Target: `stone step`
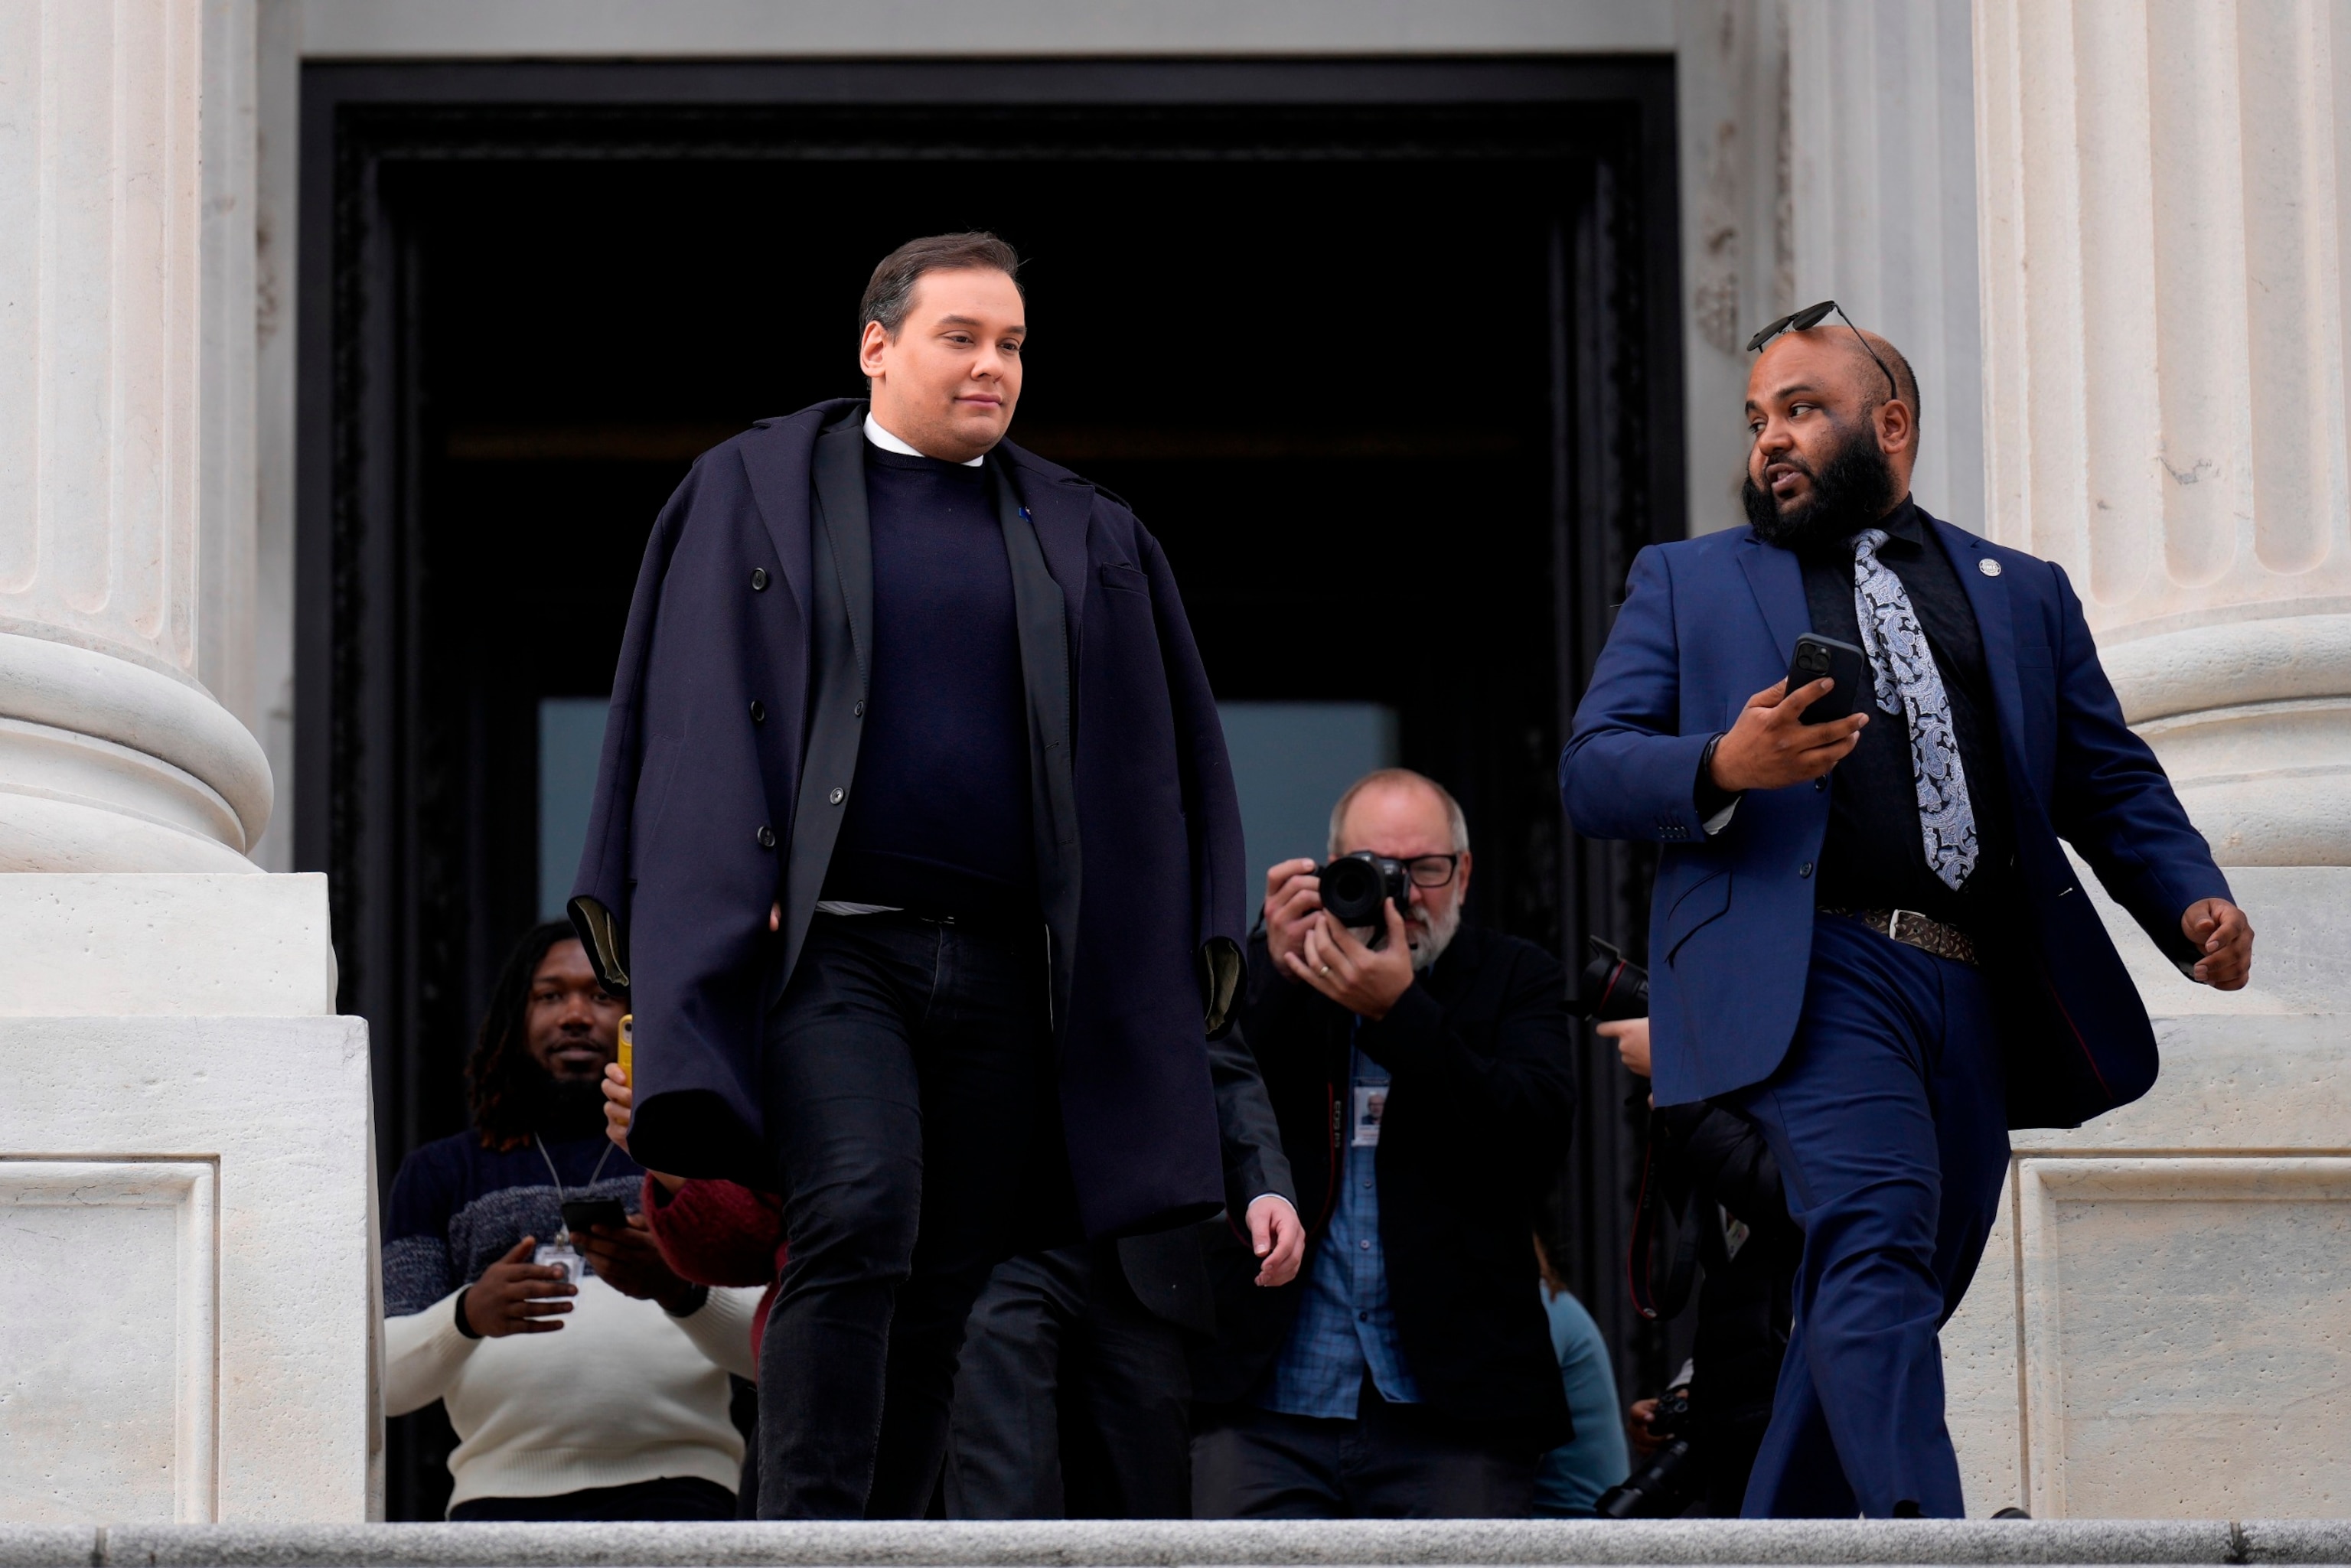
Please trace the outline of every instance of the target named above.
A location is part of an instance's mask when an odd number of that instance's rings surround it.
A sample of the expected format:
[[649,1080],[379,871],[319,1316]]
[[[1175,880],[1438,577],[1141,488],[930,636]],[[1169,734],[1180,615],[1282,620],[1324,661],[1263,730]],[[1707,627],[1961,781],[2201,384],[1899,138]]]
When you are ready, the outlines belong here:
[[287,1526],[0,1526],[0,1568],[1264,1568],[1492,1564],[1787,1565],[1795,1564],[2351,1564],[2351,1521],[1479,1521],[703,1524],[403,1524]]

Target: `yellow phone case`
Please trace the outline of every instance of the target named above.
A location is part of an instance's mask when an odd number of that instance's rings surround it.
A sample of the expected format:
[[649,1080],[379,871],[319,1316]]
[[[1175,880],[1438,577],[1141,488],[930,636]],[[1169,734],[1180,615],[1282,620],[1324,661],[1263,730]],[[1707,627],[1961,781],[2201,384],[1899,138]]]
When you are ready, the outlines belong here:
[[618,1027],[618,1062],[623,1074],[624,1082],[632,1085],[632,1032],[633,1014],[624,1014]]

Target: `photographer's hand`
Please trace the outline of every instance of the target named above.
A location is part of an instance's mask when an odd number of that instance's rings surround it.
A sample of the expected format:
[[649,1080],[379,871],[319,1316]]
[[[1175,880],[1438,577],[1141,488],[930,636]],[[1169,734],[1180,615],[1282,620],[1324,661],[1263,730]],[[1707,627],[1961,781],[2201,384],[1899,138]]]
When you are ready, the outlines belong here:
[[1649,1043],[1650,1021],[1646,1018],[1604,1021],[1595,1027],[1596,1033],[1615,1042],[1621,1059],[1628,1071],[1643,1078],[1652,1077]]
[[1381,1020],[1414,983],[1414,969],[1404,922],[1392,899],[1384,904],[1387,930],[1385,945],[1376,951],[1358,941],[1351,932],[1331,921],[1327,914],[1317,914],[1306,932],[1303,955],[1290,955],[1286,961],[1290,974],[1367,1020]]
[[1318,878],[1312,874],[1316,862],[1310,859],[1295,859],[1274,865],[1267,873],[1267,892],[1263,908],[1270,959],[1278,972],[1290,977],[1289,960],[1302,954],[1305,934],[1322,907]]
[[1833,690],[1834,682],[1825,677],[1788,693],[1784,680],[1751,696],[1734,725],[1717,743],[1710,767],[1712,781],[1728,793],[1775,789],[1823,777],[1852,750],[1869,717],[1865,711],[1818,725],[1805,725],[1801,716],[1812,704]]
[[528,1262],[536,1246],[535,1238],[526,1237],[497,1261],[490,1265],[464,1296],[464,1324],[480,1337],[497,1338],[515,1333],[542,1333],[559,1331],[565,1325],[552,1320],[573,1310],[568,1298],[579,1293],[559,1268]]
[[1659,1401],[1652,1397],[1635,1402],[1627,1409],[1626,1432],[1628,1444],[1639,1460],[1646,1461],[1665,1441],[1651,1430],[1648,1422],[1656,1416]]

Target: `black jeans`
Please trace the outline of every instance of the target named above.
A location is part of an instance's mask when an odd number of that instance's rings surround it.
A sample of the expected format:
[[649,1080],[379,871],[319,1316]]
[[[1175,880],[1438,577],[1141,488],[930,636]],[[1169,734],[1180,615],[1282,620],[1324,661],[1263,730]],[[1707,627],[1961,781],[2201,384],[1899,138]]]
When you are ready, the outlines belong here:
[[920,1518],[938,1484],[964,1322],[992,1266],[1009,1251],[1016,1211],[1029,1183],[1052,1083],[1042,935],[891,915],[819,916],[767,1032],[764,1088],[767,1133],[783,1178],[790,1255],[765,1334],[760,1377],[758,1516],[763,1519]]
[[946,1485],[946,1515],[956,1520],[1189,1518],[1189,1374],[1185,1331],[1145,1309],[1127,1281],[1115,1241],[1021,1253],[998,1266],[971,1316],[957,1377]]
[[737,1517],[736,1495],[716,1483],[698,1478],[662,1478],[654,1480],[586,1490],[546,1497],[481,1497],[453,1506],[448,1516],[452,1521],[727,1521]]
[[1314,1418],[1250,1407],[1236,1409],[1195,1437],[1193,1450],[1195,1517],[1276,1520],[1528,1518],[1531,1511],[1533,1481],[1540,1455],[1500,1443],[1420,1406],[1387,1403],[1365,1378],[1355,1420]]

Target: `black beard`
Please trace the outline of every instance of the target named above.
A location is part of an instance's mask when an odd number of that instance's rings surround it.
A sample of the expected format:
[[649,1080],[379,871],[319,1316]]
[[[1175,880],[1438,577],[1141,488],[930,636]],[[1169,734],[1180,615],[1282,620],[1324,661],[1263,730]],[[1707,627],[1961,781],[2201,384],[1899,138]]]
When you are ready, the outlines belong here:
[[565,1141],[599,1135],[605,1129],[604,1101],[599,1079],[558,1078],[539,1069],[529,1080],[524,1094],[528,1126],[548,1141]]
[[1750,476],[1742,485],[1742,500],[1749,522],[1761,541],[1801,552],[1841,545],[1883,518],[1898,498],[1891,466],[1866,423],[1844,434],[1820,470],[1803,469],[1812,481],[1810,497],[1795,509],[1782,512],[1770,493],[1758,486]]

